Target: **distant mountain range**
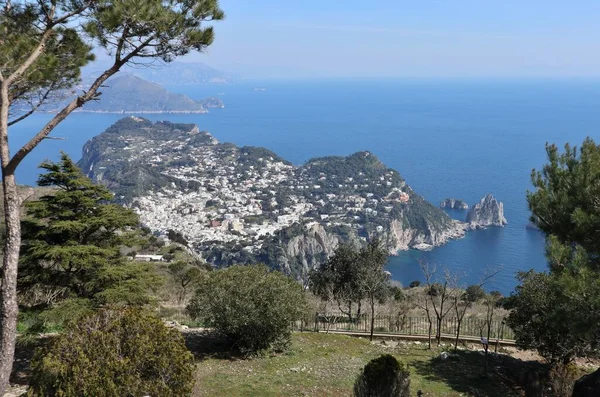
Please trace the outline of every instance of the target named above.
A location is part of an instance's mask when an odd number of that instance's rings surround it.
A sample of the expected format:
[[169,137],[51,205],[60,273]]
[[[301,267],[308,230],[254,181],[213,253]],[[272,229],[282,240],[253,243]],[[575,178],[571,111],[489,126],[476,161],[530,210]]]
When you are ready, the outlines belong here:
[[[225,108],[223,103],[218,97],[211,97],[198,101],[181,94],[173,93],[160,85],[130,74],[121,72],[106,81],[98,92],[102,93],[97,100],[88,102],[76,112],[139,114],[168,113],[202,114],[207,113],[208,109]],[[92,74],[82,76],[82,83],[71,92],[64,95],[64,99],[57,103],[48,104],[40,108],[40,112],[56,112],[73,99],[74,93],[87,89],[92,82]],[[26,103],[21,107],[15,107],[16,112],[24,112],[29,109]]]
[[221,71],[203,63],[194,63],[173,62],[157,67],[135,68],[128,68],[127,71],[132,74],[152,82],[166,86],[207,84],[225,84],[231,82],[231,78]]
[[[198,101],[181,94],[175,94],[163,86],[193,85],[230,82],[223,72],[202,63],[191,63],[173,62],[168,64],[157,67],[136,68],[128,67],[106,81],[99,91],[102,93],[98,101],[89,102],[76,111],[83,112],[137,114],[164,113],[207,113],[210,108],[223,108],[224,104],[219,98],[211,97]],[[61,100],[43,105],[37,111],[53,113],[58,111],[74,98],[75,94],[87,90],[97,77],[111,65],[101,62],[96,62],[83,68],[81,82],[71,90],[66,91],[60,95]],[[16,103],[11,109],[15,114],[28,112],[31,108],[28,103]]]

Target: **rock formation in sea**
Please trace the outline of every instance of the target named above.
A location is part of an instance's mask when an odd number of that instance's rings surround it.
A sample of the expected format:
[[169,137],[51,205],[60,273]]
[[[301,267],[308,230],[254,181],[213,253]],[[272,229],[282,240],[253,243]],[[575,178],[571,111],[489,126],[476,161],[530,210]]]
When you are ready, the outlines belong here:
[[488,194],[479,202],[472,206],[467,215],[466,221],[471,229],[484,228],[491,226],[503,227],[508,223],[504,216],[503,207],[503,203],[496,200],[492,194]]
[[468,210],[469,208],[468,204],[465,201],[457,199],[452,198],[448,198],[446,199],[440,203],[440,207],[442,208],[457,209],[464,210]]

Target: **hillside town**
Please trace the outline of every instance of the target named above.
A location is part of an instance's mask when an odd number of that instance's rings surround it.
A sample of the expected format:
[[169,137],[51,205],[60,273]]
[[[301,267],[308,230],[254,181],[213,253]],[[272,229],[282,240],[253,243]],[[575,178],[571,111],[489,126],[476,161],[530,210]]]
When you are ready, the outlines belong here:
[[[220,144],[206,132],[201,132],[195,127],[186,133],[190,135],[183,141],[166,140],[149,142],[140,136],[121,137],[124,151],[131,153],[130,161],[147,163],[164,175],[185,182],[188,188],[183,191],[171,185],[136,197],[131,204],[138,212],[143,223],[157,233],[164,234],[169,230],[178,230],[192,245],[210,242],[241,242],[259,249],[261,236],[271,235],[295,223],[310,224],[315,222],[328,226],[344,226],[356,229],[365,228],[365,222],[388,219],[395,205],[409,205],[410,197],[405,183],[395,171],[384,168],[380,171],[358,172],[351,178],[343,168],[336,174],[319,171],[325,162],[340,162],[343,158],[313,160],[303,167],[296,167],[266,150],[253,148],[239,148]],[[202,134],[202,145],[189,145],[191,139]],[[353,155],[360,157],[373,157],[369,152]],[[384,225],[378,225],[379,231],[383,230]]]

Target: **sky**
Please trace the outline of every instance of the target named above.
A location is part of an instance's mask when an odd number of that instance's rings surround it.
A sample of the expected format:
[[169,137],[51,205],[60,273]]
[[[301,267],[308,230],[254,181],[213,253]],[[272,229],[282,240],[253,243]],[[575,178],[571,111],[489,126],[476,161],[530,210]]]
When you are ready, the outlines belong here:
[[221,0],[221,7],[227,15],[225,20],[215,25],[216,40],[206,53],[187,56],[183,61],[201,61],[241,77],[252,78],[298,78],[331,77],[346,78],[363,77],[370,78],[393,77],[454,78],[521,77],[526,78],[551,77],[584,78],[600,76],[600,0],[559,1],[555,0],[422,0],[416,1],[394,0],[362,0]]

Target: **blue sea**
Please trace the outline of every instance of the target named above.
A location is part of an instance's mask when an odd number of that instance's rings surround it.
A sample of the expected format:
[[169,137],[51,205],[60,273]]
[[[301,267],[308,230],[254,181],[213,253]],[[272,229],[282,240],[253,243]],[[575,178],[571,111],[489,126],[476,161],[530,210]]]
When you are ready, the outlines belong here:
[[[477,282],[487,268],[501,268],[500,274],[485,287],[509,294],[516,285],[515,272],[532,269],[545,270],[544,237],[540,232],[526,229],[529,214],[526,199],[531,170],[545,164],[545,142],[580,144],[587,135],[600,140],[600,82],[590,81],[382,81],[317,80],[311,81],[275,81],[249,82],[233,85],[216,85],[170,88],[198,99],[219,94],[227,107],[202,115],[146,115],[148,119],[195,123],[223,142],[266,147],[298,165],[312,157],[330,155],[347,155],[357,151],[370,150],[389,166],[399,171],[414,189],[435,205],[447,197],[463,199],[471,205],[488,193],[493,193],[504,205],[508,226],[471,232],[463,239],[454,241],[428,252],[408,251],[390,258],[388,267],[394,278],[404,284],[423,278],[419,269],[419,261],[424,260],[463,275],[465,284]],[[83,144],[119,119],[121,115],[79,113],[73,115],[56,129],[52,136],[67,139],[44,141],[24,162],[18,173],[19,184],[34,184],[38,171],[35,167],[45,158],[56,159],[61,150],[79,160]],[[11,146],[21,144],[48,119],[50,115],[38,114],[14,127],[10,130]],[[450,215],[457,219],[464,219],[466,212],[451,210]]]

